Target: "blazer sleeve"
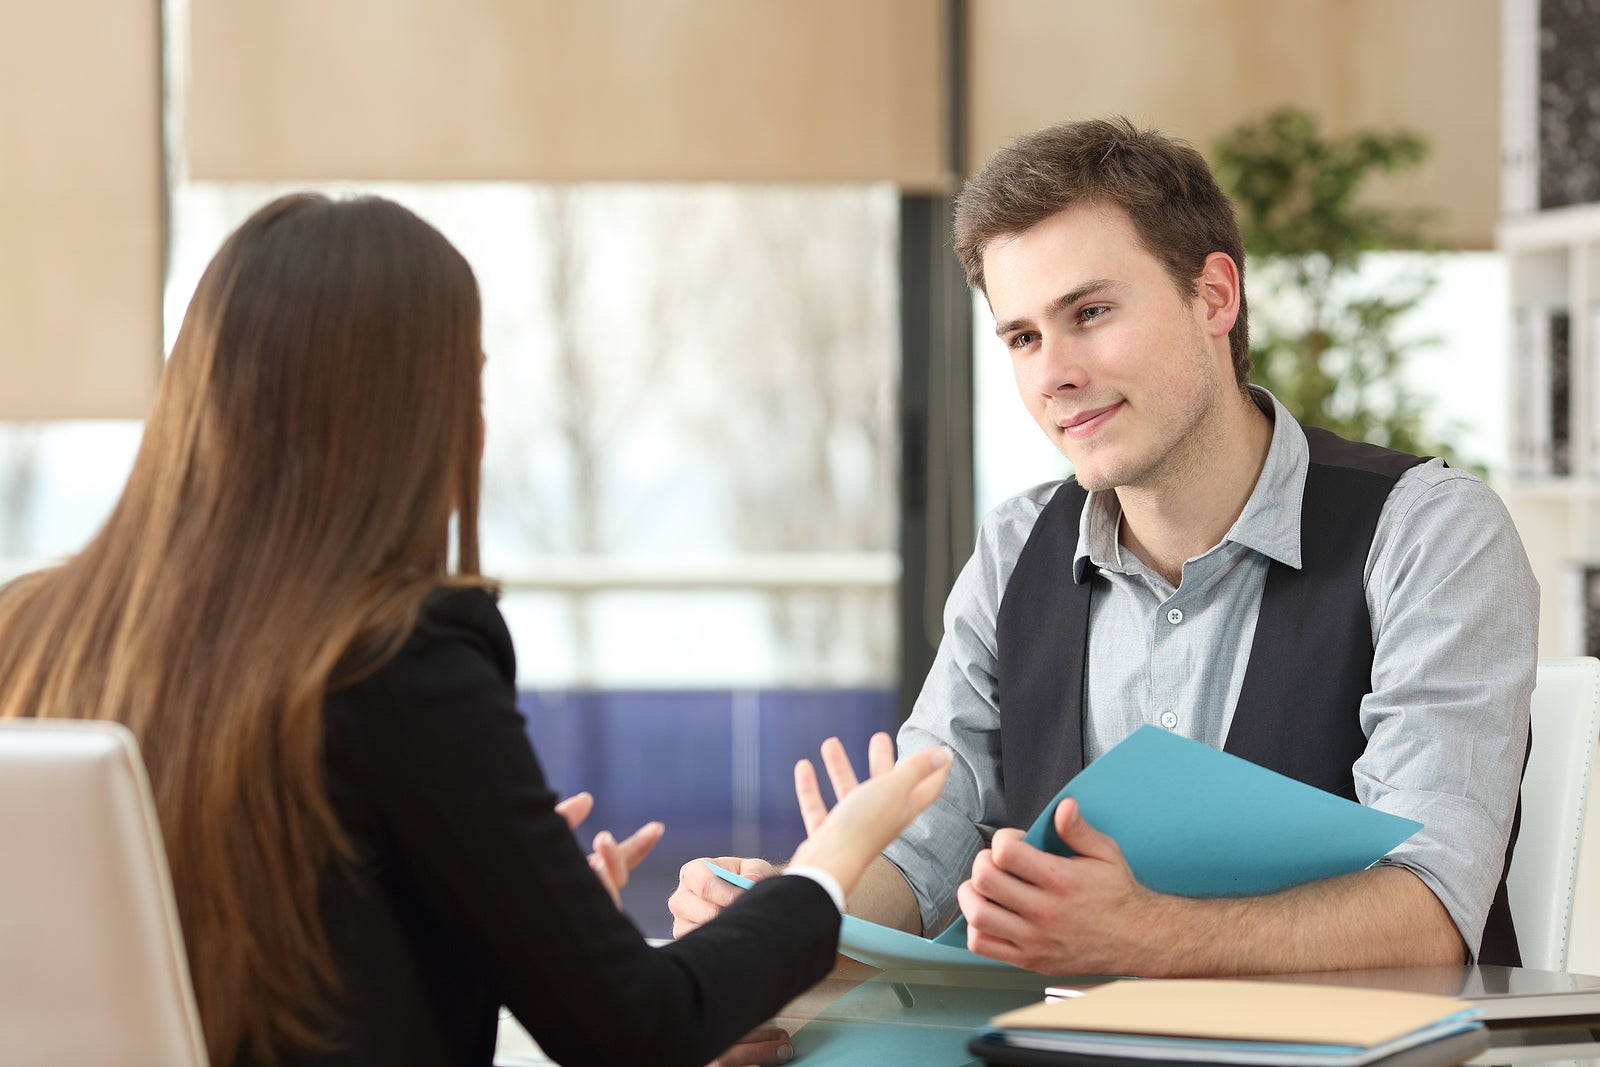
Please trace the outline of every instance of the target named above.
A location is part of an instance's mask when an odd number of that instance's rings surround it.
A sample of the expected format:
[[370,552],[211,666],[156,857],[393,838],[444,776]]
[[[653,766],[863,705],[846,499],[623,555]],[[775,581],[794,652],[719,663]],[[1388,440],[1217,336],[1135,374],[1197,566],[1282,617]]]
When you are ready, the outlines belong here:
[[390,862],[402,863],[439,928],[469,944],[489,969],[504,1001],[547,1053],[560,1062],[703,1064],[825,975],[835,959],[840,918],[826,892],[809,879],[780,877],[759,884],[715,921],[666,947],[654,949],[611,903],[555,806],[515,704],[510,636],[490,596],[481,590],[451,590],[431,597],[414,634],[394,661],[359,687],[365,691],[341,749],[355,753],[367,799],[383,821]]

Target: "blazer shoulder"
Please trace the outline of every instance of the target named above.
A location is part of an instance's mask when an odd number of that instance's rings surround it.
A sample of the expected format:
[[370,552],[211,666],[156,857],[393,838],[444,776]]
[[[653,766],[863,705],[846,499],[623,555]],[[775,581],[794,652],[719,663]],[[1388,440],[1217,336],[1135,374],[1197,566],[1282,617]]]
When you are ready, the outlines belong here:
[[477,649],[487,656],[502,676],[512,681],[515,677],[515,657],[511,636],[492,591],[480,586],[439,586],[430,593],[423,603],[415,626],[400,654],[401,657],[426,656],[441,646],[464,644]]

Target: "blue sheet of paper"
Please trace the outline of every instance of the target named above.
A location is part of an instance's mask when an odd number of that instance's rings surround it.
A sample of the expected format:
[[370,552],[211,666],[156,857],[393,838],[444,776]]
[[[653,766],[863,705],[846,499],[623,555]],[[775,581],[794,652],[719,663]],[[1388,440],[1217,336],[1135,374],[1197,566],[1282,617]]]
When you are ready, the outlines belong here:
[[[1366,868],[1423,827],[1419,822],[1360,805],[1155,726],[1144,725],[1074,776],[1043,809],[1024,837],[1029,844],[1060,856],[1071,854],[1054,829],[1053,815],[1061,800],[1074,796],[1087,823],[1116,840],[1138,882],[1159,892],[1192,897],[1257,895]],[[960,916],[936,941],[948,945],[966,945],[966,923]]]
[[[1073,796],[1089,824],[1115,838],[1139,883],[1162,892],[1192,897],[1256,895],[1367,868],[1422,827],[1420,823],[1355,803],[1159,728],[1144,725],[1071,779],[1045,808],[1025,836],[1029,844],[1060,856],[1070,853],[1053,828],[1053,813],[1061,800]],[[929,940],[846,915],[841,932],[840,953],[883,969],[946,969],[1008,966],[967,951],[965,921],[960,918],[937,939]],[[750,882],[708,863],[721,878],[748,888]]]
[[[867,965],[884,969],[939,970],[974,968],[1013,969],[1007,964],[979,956],[965,948],[964,940],[958,944],[944,944],[849,915],[842,917],[839,950],[843,955]],[[750,888],[754,883],[707,860],[702,860],[718,877],[742,888]]]
[[903,985],[896,996],[893,984],[879,980],[864,982],[792,1032],[797,1062],[812,1067],[859,1067],[864,1064],[915,1064],[919,1067],[958,1067],[975,1062],[966,1043],[996,1015],[1039,1000],[1044,979],[1039,986],[1026,989],[990,989],[956,986]]

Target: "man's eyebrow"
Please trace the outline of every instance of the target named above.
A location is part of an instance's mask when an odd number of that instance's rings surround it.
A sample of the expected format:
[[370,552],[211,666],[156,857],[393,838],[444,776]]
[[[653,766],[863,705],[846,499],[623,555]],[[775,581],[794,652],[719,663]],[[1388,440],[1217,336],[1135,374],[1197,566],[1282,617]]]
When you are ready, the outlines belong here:
[[[1110,278],[1100,278],[1087,281],[1052,300],[1043,310],[1043,317],[1049,318],[1091,296],[1113,289],[1122,288],[1122,283]],[[996,325],[995,333],[1000,336],[1032,325],[1031,321],[1024,319],[1015,319]]]

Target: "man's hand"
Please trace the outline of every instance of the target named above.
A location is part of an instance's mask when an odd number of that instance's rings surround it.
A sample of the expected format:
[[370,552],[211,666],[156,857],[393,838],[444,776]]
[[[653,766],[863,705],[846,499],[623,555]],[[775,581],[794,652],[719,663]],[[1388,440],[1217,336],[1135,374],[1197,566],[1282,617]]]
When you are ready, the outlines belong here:
[[1137,884],[1115,841],[1091,827],[1080,815],[1075,800],[1067,799],[1058,806],[1054,819],[1057,832],[1075,855],[1062,858],[1027,845],[1018,829],[997,830],[989,848],[975,858],[972,877],[958,889],[958,900],[968,924],[968,947],[976,953],[1039,972],[1055,974],[1135,973],[1148,939],[1162,936],[1154,927],[1164,897]]
[[1257,897],[1195,899],[1161,894],[1137,884],[1115,841],[1086,823],[1072,799],[1060,803],[1054,815],[1055,830],[1075,855],[1061,858],[1029,847],[1017,830],[1000,830],[974,863],[972,878],[961,886],[957,896],[969,926],[968,947],[983,955],[1047,974],[1117,974],[1159,977],[1270,973],[1461,964],[1467,949],[1448,911],[1417,874],[1397,866],[1379,866]]
[[[717,877],[701,859],[693,859],[681,867],[678,887],[669,898],[668,907],[674,918],[673,937],[678,938],[708,922],[739,897],[743,890]],[[751,858],[719,857],[711,861],[717,865],[749,879],[756,881],[779,874],[778,868],[764,860]]]
[[795,1056],[788,1032],[777,1026],[769,1023],[752,1031],[714,1060],[708,1067],[772,1067],[789,1062]]

